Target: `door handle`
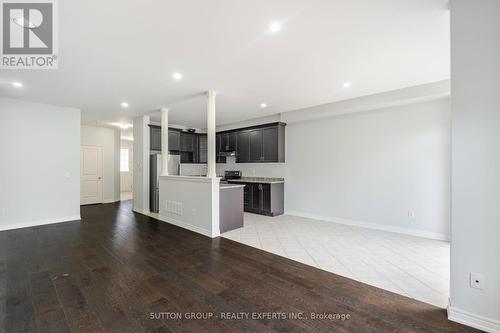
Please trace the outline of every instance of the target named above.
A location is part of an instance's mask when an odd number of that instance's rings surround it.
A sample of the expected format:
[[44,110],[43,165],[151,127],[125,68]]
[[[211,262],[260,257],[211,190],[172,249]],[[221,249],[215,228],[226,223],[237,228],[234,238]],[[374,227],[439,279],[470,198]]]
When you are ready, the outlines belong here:
[[103,177],[98,177],[99,180],[103,179],[101,178]]

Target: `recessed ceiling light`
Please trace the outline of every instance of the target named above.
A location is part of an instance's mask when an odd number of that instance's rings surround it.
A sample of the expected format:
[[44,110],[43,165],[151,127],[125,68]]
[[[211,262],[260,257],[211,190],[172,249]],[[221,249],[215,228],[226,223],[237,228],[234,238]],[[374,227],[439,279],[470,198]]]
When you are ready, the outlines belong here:
[[182,73],[176,72],[173,74],[173,78],[177,80],[179,80],[183,78],[183,75],[181,74]]
[[12,82],[12,85],[17,88],[22,88],[23,86],[23,84],[19,82]]
[[345,82],[344,84],[343,82],[343,87],[346,88],[348,88],[352,86],[352,83],[350,82]]
[[132,128],[133,126],[132,124],[122,123],[107,123],[110,125],[120,127],[121,129],[125,129]]
[[129,106],[130,105],[126,102],[122,102],[121,105],[122,108],[128,108]]
[[265,103],[261,103],[260,106],[262,108],[266,108],[267,106],[267,104]]
[[282,24],[278,22],[274,22],[270,24],[269,29],[271,32],[275,33],[280,31],[282,27],[281,25]]

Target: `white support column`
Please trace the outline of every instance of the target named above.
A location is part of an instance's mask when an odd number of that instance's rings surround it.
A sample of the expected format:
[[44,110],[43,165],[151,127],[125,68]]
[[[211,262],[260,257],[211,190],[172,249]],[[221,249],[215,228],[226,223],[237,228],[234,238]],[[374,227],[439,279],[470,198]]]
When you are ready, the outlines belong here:
[[208,152],[207,161],[208,165],[207,172],[207,178],[216,178],[216,110],[215,108],[216,92],[212,90],[208,90],[207,93],[207,142]]
[[161,158],[162,171],[161,175],[164,176],[168,176],[168,160],[169,156],[168,152],[168,116],[169,110],[166,108],[161,108],[161,150],[162,155]]

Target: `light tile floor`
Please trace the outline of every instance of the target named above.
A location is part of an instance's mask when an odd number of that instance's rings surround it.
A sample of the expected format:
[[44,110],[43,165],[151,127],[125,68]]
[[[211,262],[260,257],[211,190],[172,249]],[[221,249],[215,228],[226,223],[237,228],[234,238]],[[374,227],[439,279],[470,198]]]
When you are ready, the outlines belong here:
[[245,212],[245,222],[243,228],[224,233],[223,237],[313,266],[327,271],[444,308],[448,305],[449,285],[449,270],[450,244],[446,242],[345,225],[293,216],[285,215],[272,218]]

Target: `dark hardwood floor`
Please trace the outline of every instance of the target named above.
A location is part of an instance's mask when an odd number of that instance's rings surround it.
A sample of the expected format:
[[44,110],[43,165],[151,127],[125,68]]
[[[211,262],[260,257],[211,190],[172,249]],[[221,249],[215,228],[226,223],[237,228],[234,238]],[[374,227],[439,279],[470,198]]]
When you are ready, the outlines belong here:
[[[81,208],[82,221],[0,232],[0,332],[218,332],[300,332],[469,332],[473,330],[447,320],[445,310],[329,273],[225,239],[213,239],[131,212],[131,201],[123,203],[87,206]],[[348,319],[310,319],[311,313],[344,314]],[[215,317],[207,319],[188,319],[191,313]],[[308,318],[291,319],[289,313],[300,314]],[[182,319],[171,318],[178,313],[182,315]],[[284,317],[288,319],[274,319],[270,316]],[[251,319],[252,314],[260,318]]]

